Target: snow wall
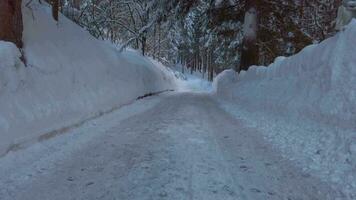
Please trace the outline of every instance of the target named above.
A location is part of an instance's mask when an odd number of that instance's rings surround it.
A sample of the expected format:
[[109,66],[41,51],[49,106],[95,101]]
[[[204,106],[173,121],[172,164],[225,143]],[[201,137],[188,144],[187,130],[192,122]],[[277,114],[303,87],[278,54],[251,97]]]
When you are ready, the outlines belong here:
[[20,54],[19,50],[11,43],[0,41],[0,156],[12,150],[18,149],[37,141],[57,134],[69,127],[113,109],[118,108],[133,101],[138,97],[149,93],[167,90],[176,88],[173,73],[161,66],[157,66],[134,51],[119,53],[115,47],[105,42],[95,39],[87,32],[61,15],[58,24],[52,20],[50,7],[33,2],[30,9],[23,6],[24,32],[24,50],[27,62],[27,67],[19,60]]
[[346,28],[335,36],[319,44],[309,46],[296,55],[287,58],[281,57],[268,67],[254,66],[238,75],[232,70],[225,71],[217,76],[213,84],[216,95],[222,102],[222,107],[228,112],[243,120],[246,125],[260,130],[262,136],[279,149],[286,158],[293,161],[309,174],[312,174],[332,184],[337,190],[342,192],[339,199],[356,199],[356,82],[356,20],[353,20]]
[[269,111],[284,115],[293,115],[323,122],[345,128],[356,129],[356,56],[355,52],[356,42],[356,20],[353,20],[346,30],[339,33],[335,36],[319,44],[309,46],[296,55],[287,58],[281,57],[277,58],[275,62],[267,67],[253,66],[246,72],[241,72],[240,76],[231,71],[226,71],[220,74],[214,84],[217,94],[237,101],[241,104],[253,105],[256,109]]

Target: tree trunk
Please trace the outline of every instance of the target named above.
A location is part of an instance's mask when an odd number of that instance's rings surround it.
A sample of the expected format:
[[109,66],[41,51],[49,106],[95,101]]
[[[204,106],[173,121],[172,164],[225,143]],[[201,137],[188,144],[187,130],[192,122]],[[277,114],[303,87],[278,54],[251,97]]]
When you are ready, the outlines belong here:
[[[145,56],[146,54],[147,39],[148,35],[147,36],[148,32],[147,29],[143,31],[142,36],[141,46],[142,50],[142,55]],[[148,7],[146,1],[144,4],[144,8],[148,10],[145,10],[144,19],[142,19],[142,24],[148,25],[150,18],[150,11]]]
[[77,9],[78,10],[80,10],[81,2],[81,0],[72,0],[73,7]]
[[158,26],[158,59],[161,59],[161,24],[159,21]]
[[53,3],[52,8],[52,15],[55,21],[58,21],[59,15],[59,0],[53,0],[52,3]]
[[258,64],[259,56],[259,52],[257,44],[258,22],[257,0],[246,0],[246,7],[244,25],[244,37],[242,45],[240,67],[238,71],[245,70],[246,72],[251,65],[256,65]]
[[22,48],[23,46],[22,39],[23,25],[22,18],[22,14],[21,10],[22,0],[0,0],[0,40],[2,40],[11,42],[15,43],[18,48]]
[[156,37],[157,27],[155,24],[154,26],[153,41],[153,59],[156,59],[156,44],[157,46],[156,41]]
[[[141,45],[142,55],[145,56],[146,43],[147,39],[146,36],[143,36],[142,38]],[[146,35],[145,32],[144,35]]]
[[214,68],[212,60],[213,53],[214,52],[210,51],[207,53],[209,54],[209,58],[208,60],[209,64],[208,67],[209,65],[208,70],[208,79],[209,81],[213,81],[214,75]]

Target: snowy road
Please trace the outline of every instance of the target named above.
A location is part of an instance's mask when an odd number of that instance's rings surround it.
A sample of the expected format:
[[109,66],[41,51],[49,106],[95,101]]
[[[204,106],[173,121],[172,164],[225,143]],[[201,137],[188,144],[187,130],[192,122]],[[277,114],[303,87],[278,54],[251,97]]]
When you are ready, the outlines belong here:
[[334,199],[334,193],[327,184],[323,183],[309,174],[304,173],[286,160],[266,142],[258,131],[244,126],[241,122],[220,109],[216,102],[208,94],[180,93],[172,93],[148,98],[92,121],[68,133],[32,146],[27,149],[14,152],[0,159],[0,200],[39,199],[43,200],[84,199],[131,200],[191,200],[272,199],[306,199]]

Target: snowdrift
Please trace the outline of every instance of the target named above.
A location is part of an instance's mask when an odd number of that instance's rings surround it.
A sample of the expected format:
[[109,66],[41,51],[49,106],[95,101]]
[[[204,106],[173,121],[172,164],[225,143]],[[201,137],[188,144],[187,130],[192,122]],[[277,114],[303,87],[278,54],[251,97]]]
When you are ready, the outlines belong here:
[[[354,20],[347,29],[336,36],[317,45],[313,45],[306,48],[300,53],[294,56],[287,58],[277,58],[276,61],[267,68],[254,66],[250,68],[248,72],[242,72],[232,84],[235,84],[233,91],[228,87],[219,87],[217,93],[234,92],[233,96],[243,103],[253,104],[259,108],[273,111],[278,108],[285,113],[292,113],[319,120],[339,126],[351,128],[356,128],[356,58],[355,54],[356,36],[356,20]],[[222,81],[221,75],[217,82]]]
[[26,68],[19,59],[20,52],[13,44],[0,41],[0,155],[46,137],[49,133],[58,134],[58,130],[63,130],[67,127],[128,103],[145,94],[171,89],[175,87],[173,73],[160,66],[156,66],[147,59],[132,51],[119,53],[114,46],[109,45],[105,42],[97,40],[84,30],[61,15],[58,25],[52,20],[49,6],[32,3],[30,9],[23,7],[24,31],[24,50],[27,61]]
[[267,138],[279,147],[288,158],[294,160],[310,173],[315,173],[324,180],[337,184],[344,190],[341,199],[356,199],[356,107],[356,58],[355,54],[356,38],[356,20],[353,20],[349,26],[335,36],[319,44],[308,46],[297,55],[287,58],[281,57],[268,67],[251,67],[248,72],[243,72],[239,75],[232,71],[226,71],[218,75],[214,83],[216,94],[221,99],[228,100],[225,109],[246,120],[253,127],[260,128]]

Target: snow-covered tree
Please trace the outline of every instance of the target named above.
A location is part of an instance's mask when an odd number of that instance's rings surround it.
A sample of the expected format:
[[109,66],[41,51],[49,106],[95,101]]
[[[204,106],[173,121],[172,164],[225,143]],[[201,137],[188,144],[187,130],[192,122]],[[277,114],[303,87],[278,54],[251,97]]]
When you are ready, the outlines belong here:
[[272,1],[262,0],[65,0],[62,11],[74,21],[84,27],[94,36],[121,45],[121,49],[129,47],[139,50],[145,55],[149,55],[165,63],[180,63],[187,66],[193,71],[208,72],[210,80],[217,73],[228,68],[232,68],[236,70],[247,70],[250,65],[269,65],[276,57],[293,55],[309,44],[321,41],[335,33],[334,29],[337,10],[342,0],[276,0]]
[[255,65],[259,63],[259,49],[257,43],[258,26],[259,20],[258,22],[259,15],[258,10],[259,6],[258,5],[257,0],[246,0],[245,5],[245,12],[243,28],[243,41],[241,53],[241,58],[239,71],[244,70],[248,70],[248,69],[251,65]]

